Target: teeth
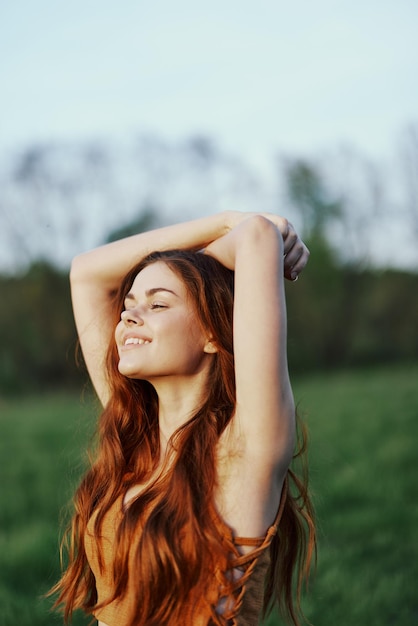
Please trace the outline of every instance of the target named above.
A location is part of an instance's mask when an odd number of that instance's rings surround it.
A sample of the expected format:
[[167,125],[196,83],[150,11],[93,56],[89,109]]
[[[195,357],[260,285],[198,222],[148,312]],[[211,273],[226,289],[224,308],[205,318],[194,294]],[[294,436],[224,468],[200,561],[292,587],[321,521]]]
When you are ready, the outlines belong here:
[[141,338],[135,337],[131,337],[127,339],[126,340],[124,346],[132,344],[139,345],[149,344],[150,342]]

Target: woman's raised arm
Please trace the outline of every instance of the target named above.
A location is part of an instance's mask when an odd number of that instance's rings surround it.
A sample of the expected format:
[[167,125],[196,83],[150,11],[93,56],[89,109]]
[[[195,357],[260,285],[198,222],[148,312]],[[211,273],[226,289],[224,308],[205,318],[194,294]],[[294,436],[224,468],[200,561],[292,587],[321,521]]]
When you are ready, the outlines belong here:
[[119,286],[122,279],[135,264],[150,253],[157,250],[162,251],[177,248],[201,249],[212,241],[228,233],[235,224],[249,216],[232,210],[207,217],[142,233],[99,247],[74,258],[71,268],[70,279],[74,316],[81,346],[88,371],[94,387],[103,405],[108,401],[109,391],[104,369],[104,358],[114,330],[111,326],[112,313],[111,306],[111,295]]
[[[235,271],[234,326],[234,346],[237,402],[235,415],[230,427],[232,451],[232,458],[239,459],[240,469],[238,473],[245,482],[241,490],[234,488],[242,501],[242,492],[246,493],[253,507],[257,501],[263,509],[281,493],[272,496],[272,484],[281,485],[276,476],[284,477],[293,454],[295,425],[295,413],[293,396],[288,373],[286,339],[287,332],[284,284],[284,271],[296,278],[308,260],[309,252],[290,224],[283,223],[282,218],[256,216],[243,222],[226,235],[209,245],[206,252]],[[268,518],[271,513],[267,510],[262,513]],[[231,490],[230,502],[235,498]]]

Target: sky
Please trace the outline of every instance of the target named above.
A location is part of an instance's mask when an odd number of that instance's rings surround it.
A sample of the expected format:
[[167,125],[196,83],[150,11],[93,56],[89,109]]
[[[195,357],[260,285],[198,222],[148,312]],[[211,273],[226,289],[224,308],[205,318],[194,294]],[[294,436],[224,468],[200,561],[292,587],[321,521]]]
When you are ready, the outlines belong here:
[[2,0],[0,11],[0,67],[2,82],[0,137],[0,154],[36,142],[71,139],[127,137],[135,133],[154,133],[170,140],[197,134],[206,134],[225,146],[256,160],[280,152],[309,154],[340,144],[350,144],[372,157],[389,155],[406,125],[418,119],[418,3],[414,0],[318,0],[314,2],[298,0],[213,0],[204,3],[197,0],[118,0],[73,0],[64,3],[53,0]]
[[[39,143],[123,141],[143,135],[155,136],[165,142],[185,140],[196,135],[206,136],[225,152],[236,155],[265,175],[272,190],[277,183],[277,157],[321,159],[332,167],[335,155],[351,150],[372,162],[383,163],[392,187],[403,184],[401,160],[392,168],[391,161],[400,151],[401,138],[410,124],[418,130],[418,0],[291,0],[210,0],[152,0],[73,0],[61,3],[56,0],[0,0],[0,74],[1,78],[0,165],[11,163],[14,155]],[[401,216],[389,227],[377,223],[374,251],[377,261],[415,267],[418,261],[414,231]],[[392,256],[393,246],[400,252]]]

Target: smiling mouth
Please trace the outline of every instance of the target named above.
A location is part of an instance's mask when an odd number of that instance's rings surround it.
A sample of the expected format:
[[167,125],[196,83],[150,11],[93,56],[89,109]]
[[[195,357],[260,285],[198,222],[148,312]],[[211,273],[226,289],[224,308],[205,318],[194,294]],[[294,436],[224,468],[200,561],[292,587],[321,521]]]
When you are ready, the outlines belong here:
[[148,344],[151,342],[149,340],[145,340],[141,338],[135,337],[130,337],[126,339],[124,343],[124,346],[131,345],[143,345]]

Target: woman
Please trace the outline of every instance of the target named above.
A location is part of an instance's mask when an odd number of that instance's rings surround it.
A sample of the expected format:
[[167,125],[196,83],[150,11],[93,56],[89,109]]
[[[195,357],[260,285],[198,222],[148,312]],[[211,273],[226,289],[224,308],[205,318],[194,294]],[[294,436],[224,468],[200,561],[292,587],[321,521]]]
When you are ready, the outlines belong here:
[[[67,568],[56,588],[67,619],[76,607],[94,614],[101,626],[205,626],[209,624],[255,625],[276,599],[289,620],[298,625],[299,604],[292,594],[293,579],[307,573],[315,540],[311,509],[305,487],[289,469],[295,446],[295,407],[287,369],[284,276],[295,281],[308,260],[309,252],[286,219],[274,215],[228,212],[141,234],[102,247],[75,258],[70,272],[74,313],[82,350],[92,383],[103,406],[96,458],[76,494]],[[293,477],[299,494],[290,491],[289,476]]]

